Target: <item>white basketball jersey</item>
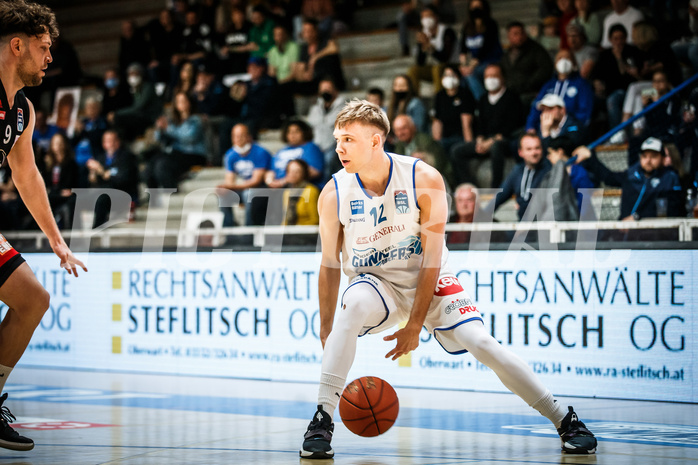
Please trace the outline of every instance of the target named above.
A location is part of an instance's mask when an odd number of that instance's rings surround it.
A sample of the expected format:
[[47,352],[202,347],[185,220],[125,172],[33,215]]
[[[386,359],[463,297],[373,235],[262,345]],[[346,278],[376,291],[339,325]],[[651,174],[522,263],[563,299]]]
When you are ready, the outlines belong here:
[[[416,289],[419,271],[423,258],[420,221],[420,210],[417,200],[414,180],[416,164],[419,160],[412,157],[388,154],[391,163],[389,179],[383,196],[371,197],[365,190],[358,175],[348,173],[343,169],[333,176],[337,193],[339,222],[343,225],[344,238],[342,248],[343,270],[350,280],[362,273],[369,273],[378,276],[403,289]],[[445,246],[440,266],[445,267],[448,251]]]

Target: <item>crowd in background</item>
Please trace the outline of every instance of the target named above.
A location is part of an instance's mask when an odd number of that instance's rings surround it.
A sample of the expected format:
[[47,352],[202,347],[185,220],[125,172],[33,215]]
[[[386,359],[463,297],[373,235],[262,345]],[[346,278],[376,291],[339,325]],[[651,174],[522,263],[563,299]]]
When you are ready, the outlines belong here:
[[[658,104],[654,103],[698,72],[698,1],[540,0],[539,24],[510,23],[503,26],[504,43],[500,43],[500,29],[489,1],[414,0],[403,3],[395,22],[402,55],[414,57],[413,64],[396,72],[391,88],[357,89],[385,110],[393,126],[385,149],[418,158],[438,168],[455,200],[452,222],[472,222],[484,217],[477,188],[500,188],[492,200],[495,209],[514,196],[519,219],[543,218],[562,220],[595,219],[579,190],[611,185],[622,188],[620,220],[692,215],[697,188],[698,136],[695,112],[698,101],[696,85]],[[265,224],[266,199],[247,197],[253,188],[285,189],[283,224],[317,224],[317,194],[339,167],[332,134],[335,117],[345,102],[347,86],[337,36],[359,26],[350,21],[357,2],[332,0],[174,0],[147,24],[122,23],[118,62],[98,79],[99,97],[85,100],[78,123],[69,130],[61,117],[49,124],[56,89],[89,83],[73,46],[63,38],[52,45],[53,62],[42,85],[25,91],[37,108],[34,142],[38,165],[44,174],[51,204],[62,228],[73,225],[75,196],[70,190],[81,187],[117,188],[131,195],[133,208],[145,201],[138,186],[174,188],[197,166],[223,166],[226,174],[217,188],[238,192],[246,208],[245,224]],[[25,229],[34,227],[12,185],[8,166],[0,167],[0,229]],[[627,145],[628,170],[610,171],[586,145],[632,117],[633,122],[610,136],[610,143]],[[280,128],[284,147],[273,154],[257,141],[260,132]],[[556,205],[530,204],[536,188],[553,187],[564,193]],[[98,201],[93,225],[109,221],[109,201]],[[448,241],[466,242],[470,234],[452,234]],[[237,224],[231,211],[224,211],[225,226]],[[306,96],[310,108],[296,108],[299,96]]]

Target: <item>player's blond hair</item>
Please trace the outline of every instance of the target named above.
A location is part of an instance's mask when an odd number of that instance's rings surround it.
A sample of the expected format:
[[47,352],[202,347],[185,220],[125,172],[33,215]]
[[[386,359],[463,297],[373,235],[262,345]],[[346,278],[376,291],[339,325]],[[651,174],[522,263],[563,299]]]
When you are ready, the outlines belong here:
[[335,127],[340,129],[350,124],[355,123],[374,126],[380,129],[385,137],[390,131],[390,123],[386,114],[380,107],[366,100],[362,100],[355,98],[345,104],[347,105],[338,113],[335,123]]

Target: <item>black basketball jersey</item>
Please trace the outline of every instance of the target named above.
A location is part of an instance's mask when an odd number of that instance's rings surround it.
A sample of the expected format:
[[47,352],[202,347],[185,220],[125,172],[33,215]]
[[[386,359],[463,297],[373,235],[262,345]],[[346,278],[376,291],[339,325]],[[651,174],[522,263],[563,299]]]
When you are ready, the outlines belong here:
[[29,120],[29,104],[22,90],[18,91],[15,96],[14,103],[11,109],[7,97],[4,86],[0,80],[0,166],[2,166],[15,143],[23,132]]

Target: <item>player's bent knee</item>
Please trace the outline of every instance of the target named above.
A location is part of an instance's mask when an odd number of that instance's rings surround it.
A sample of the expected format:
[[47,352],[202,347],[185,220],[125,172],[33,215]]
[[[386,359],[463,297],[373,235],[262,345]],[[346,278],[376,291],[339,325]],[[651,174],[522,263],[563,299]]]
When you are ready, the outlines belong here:
[[41,320],[46,312],[49,308],[50,304],[50,294],[45,289],[41,288],[41,289],[37,291],[33,297],[31,302],[27,309],[28,316],[38,325]]

